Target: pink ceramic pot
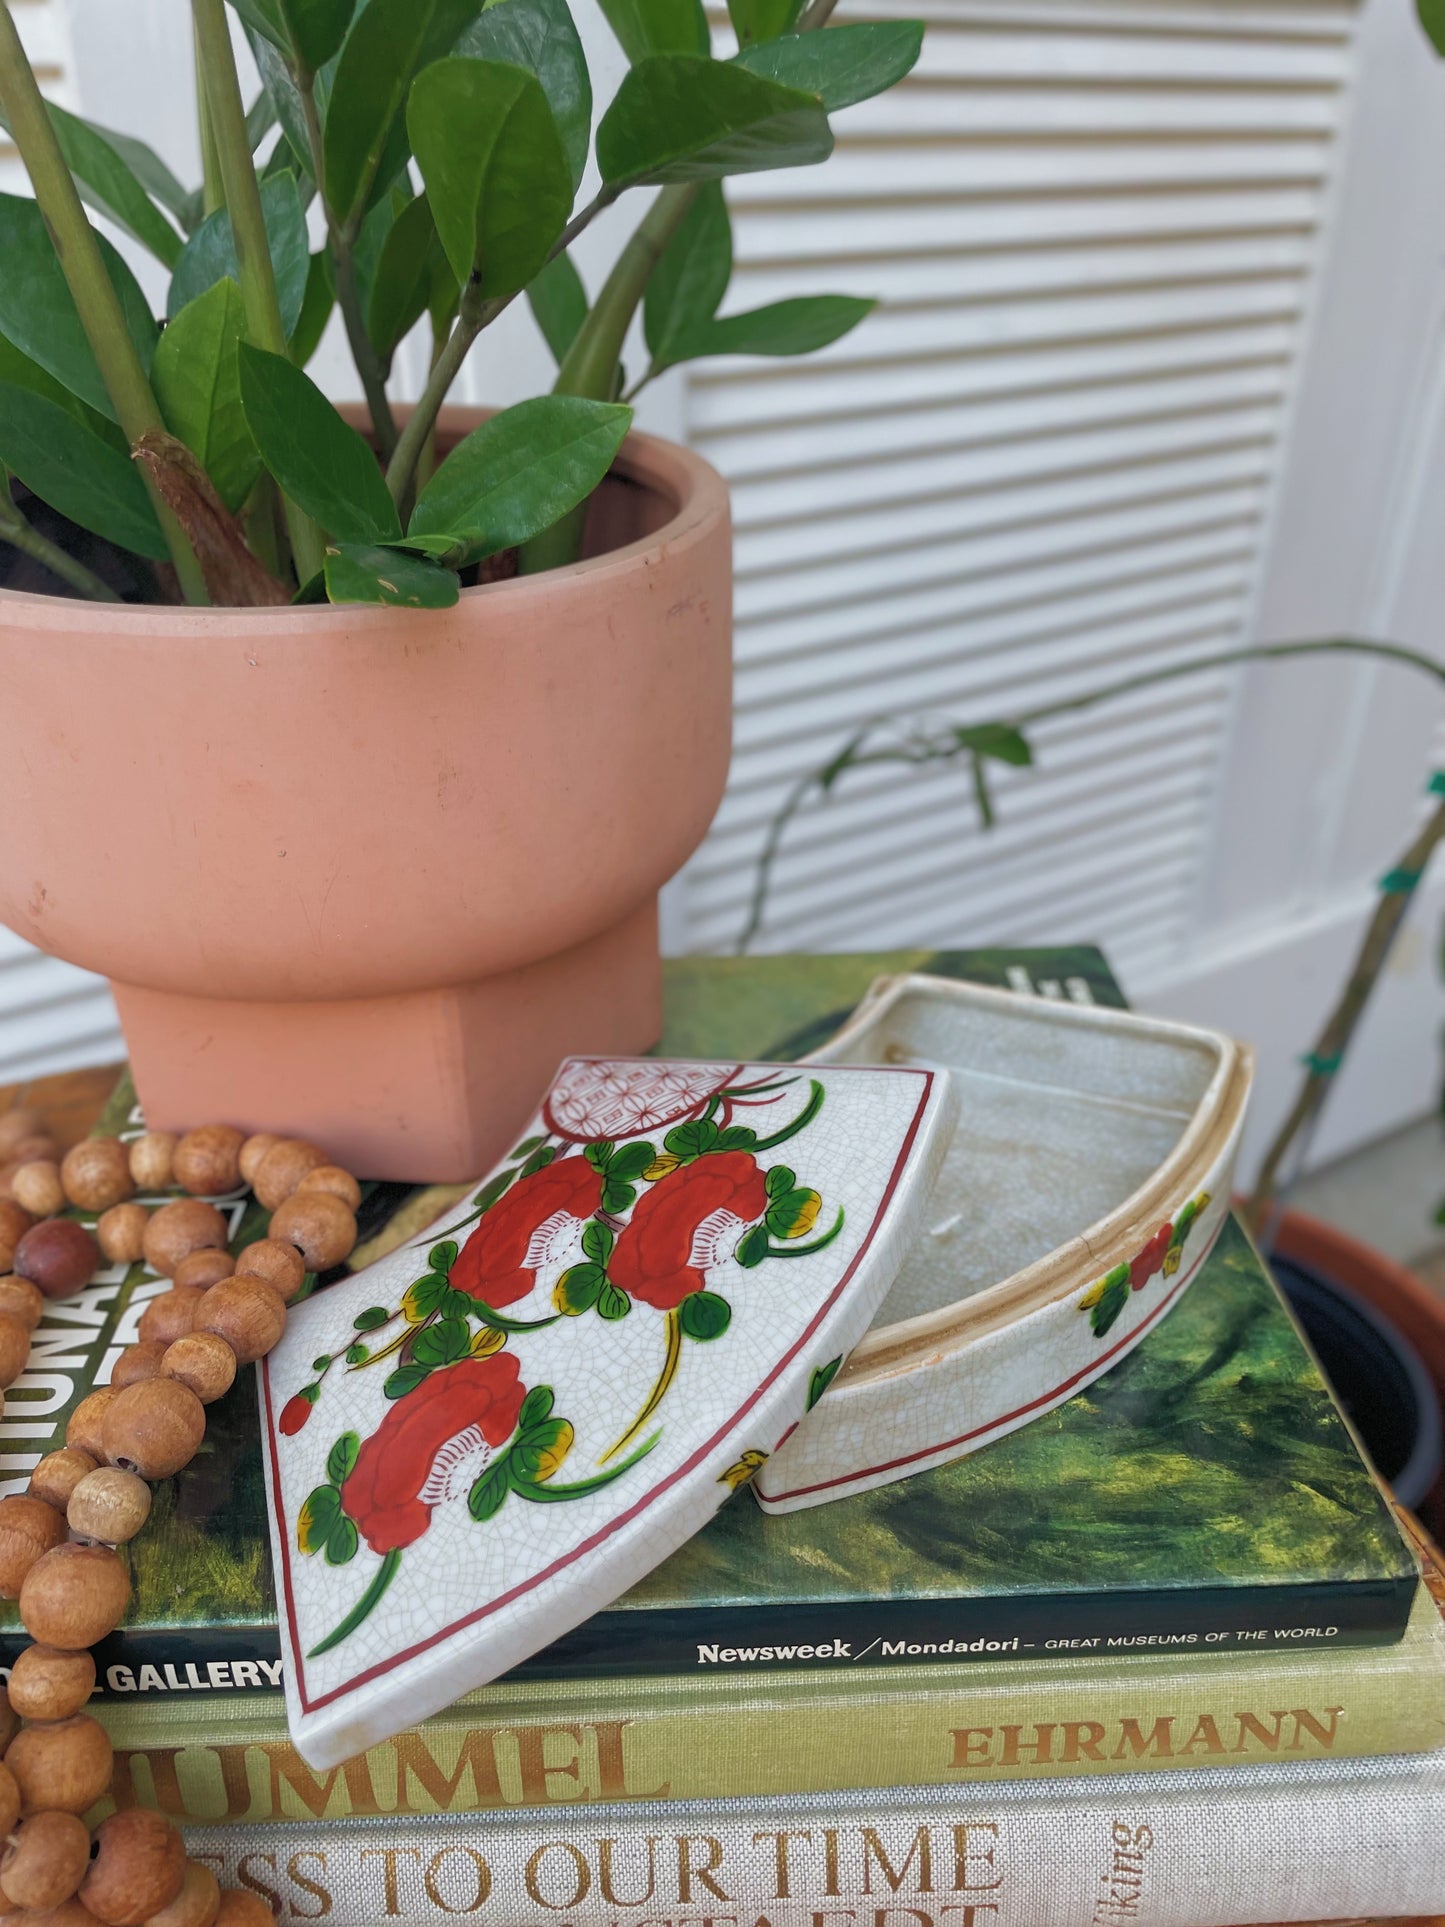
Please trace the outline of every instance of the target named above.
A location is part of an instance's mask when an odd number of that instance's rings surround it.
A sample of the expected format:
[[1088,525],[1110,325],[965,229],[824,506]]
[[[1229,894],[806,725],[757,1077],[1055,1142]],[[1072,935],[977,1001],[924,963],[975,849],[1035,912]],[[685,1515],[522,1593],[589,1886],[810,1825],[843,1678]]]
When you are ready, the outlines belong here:
[[[725,485],[712,467],[687,450],[635,434],[592,507],[585,560],[553,573],[465,590],[453,611],[407,612],[358,607],[252,610],[117,606],[0,592],[0,762],[8,773],[0,839],[0,919],[34,944],[112,979],[143,1107],[153,1126],[174,1129],[211,1119],[311,1136],[364,1175],[436,1181],[473,1177],[502,1152],[564,1053],[644,1050],[661,1030],[656,892],[701,840],[723,789],[730,747],[731,530]],[[455,410],[445,426],[456,437],[477,419]]]

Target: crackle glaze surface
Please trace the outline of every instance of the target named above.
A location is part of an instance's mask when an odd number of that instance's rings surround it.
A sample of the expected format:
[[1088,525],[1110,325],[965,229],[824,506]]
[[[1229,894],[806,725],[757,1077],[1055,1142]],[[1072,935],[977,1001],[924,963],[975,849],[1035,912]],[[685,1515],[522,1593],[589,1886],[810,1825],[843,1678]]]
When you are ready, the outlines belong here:
[[962,1121],[950,1148],[924,1224],[872,1329],[854,1352],[816,1414],[759,1472],[752,1490],[766,1510],[791,1510],[889,1482],[968,1453],[1062,1403],[1127,1353],[1172,1306],[1197,1274],[1225,1219],[1249,1078],[1249,1054],[1223,1035],[1115,1011],[1033,1000],[940,978],[881,979],[847,1027],[814,1060],[946,1064],[959,1088]]
[[573,1059],[563,1065],[523,1142],[453,1214],[372,1267],[293,1310],[285,1337],[259,1374],[292,1736],[307,1761],[324,1768],[421,1720],[549,1642],[611,1600],[689,1537],[767,1458],[817,1400],[877,1311],[917,1230],[957,1115],[948,1071]]

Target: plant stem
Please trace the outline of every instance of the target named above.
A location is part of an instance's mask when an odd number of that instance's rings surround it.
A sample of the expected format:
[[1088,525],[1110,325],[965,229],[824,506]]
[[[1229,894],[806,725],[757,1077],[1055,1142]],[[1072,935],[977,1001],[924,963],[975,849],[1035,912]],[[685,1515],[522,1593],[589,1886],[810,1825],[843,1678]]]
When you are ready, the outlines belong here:
[[[88,341],[122,429],[131,445],[148,432],[164,430],[165,424],[132,341],[122,307],[59,146],[45,103],[22,47],[7,0],[0,0],[0,101],[31,182]],[[189,603],[205,603],[208,599],[199,563],[180,526],[146,474],[145,479],[184,596]]]
[[[623,344],[654,269],[696,198],[697,184],[682,184],[663,188],[623,249],[572,344],[555,381],[553,393],[605,400],[613,399]],[[580,552],[588,505],[584,501],[551,528],[524,544],[518,556],[522,574],[539,573],[572,562]]]
[[195,73],[197,125],[202,164],[201,206],[203,217],[211,215],[225,205],[219,158],[208,103],[199,45],[193,24],[194,69]]
[[[274,271],[225,8],[224,0],[192,0],[195,37],[234,244],[249,338],[257,346],[284,357],[290,352],[279,308]],[[283,495],[286,520],[299,580],[303,585],[323,567],[324,543],[320,529],[305,512]]]
[[68,583],[84,598],[115,603],[124,599],[82,563],[38,531],[28,522],[10,495],[8,476],[0,469],[0,539],[28,556]]
[[1257,1237],[1264,1233],[1288,1154],[1302,1133],[1316,1120],[1337,1080],[1337,1074],[1412,901],[1416,881],[1422,875],[1435,849],[1445,840],[1445,801],[1443,797],[1398,859],[1390,878],[1399,878],[1399,887],[1383,887],[1341,995],[1305,1059],[1309,1070],[1292,1107],[1265,1154],[1253,1192],[1245,1208],[1246,1221]]

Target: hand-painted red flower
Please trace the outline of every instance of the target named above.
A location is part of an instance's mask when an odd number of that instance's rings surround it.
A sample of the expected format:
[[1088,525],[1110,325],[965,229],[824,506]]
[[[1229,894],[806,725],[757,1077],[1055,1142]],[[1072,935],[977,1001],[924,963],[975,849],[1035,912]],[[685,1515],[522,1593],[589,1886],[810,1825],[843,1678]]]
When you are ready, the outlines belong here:
[[376,1432],[362,1444],[354,1470],[341,1487],[342,1506],[374,1553],[383,1554],[412,1544],[427,1531],[434,1506],[450,1495],[449,1476],[465,1466],[468,1484],[514,1431],[524,1396],[516,1357],[503,1351],[485,1358],[470,1358],[437,1370],[392,1405]]
[[279,1429],[283,1436],[294,1436],[300,1432],[307,1422],[314,1408],[313,1402],[308,1400],[300,1393],[290,1399],[283,1408],[278,1423]]
[[724,1248],[734,1233],[763,1217],[768,1205],[765,1176],[750,1153],[739,1150],[707,1154],[658,1181],[639,1201],[628,1224],[620,1234],[608,1265],[608,1276],[618,1288],[660,1310],[671,1310],[705,1286],[705,1270],[727,1253]]
[[1129,1282],[1132,1290],[1136,1292],[1144,1288],[1150,1278],[1162,1269],[1168,1252],[1173,1233],[1173,1223],[1165,1222],[1155,1233],[1144,1247],[1129,1264]]
[[583,1155],[564,1157],[521,1179],[486,1212],[450,1269],[451,1286],[499,1310],[525,1297],[534,1287],[536,1273],[571,1235],[575,1223],[588,1219],[600,1208],[603,1177]]

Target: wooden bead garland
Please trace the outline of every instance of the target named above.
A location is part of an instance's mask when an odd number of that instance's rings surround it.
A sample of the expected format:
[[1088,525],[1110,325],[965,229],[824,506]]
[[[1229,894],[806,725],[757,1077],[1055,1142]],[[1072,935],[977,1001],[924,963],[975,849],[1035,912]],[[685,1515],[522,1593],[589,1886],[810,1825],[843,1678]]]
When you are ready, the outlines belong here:
[[[221,1889],[210,1869],[187,1860],[180,1834],[163,1816],[142,1808],[114,1812],[91,1837],[81,1817],[109,1788],[114,1763],[106,1731],[84,1711],[97,1677],[90,1647],[115,1628],[131,1598],[126,1565],[116,1550],[142,1531],[151,1507],[149,1481],[170,1476],[187,1463],[205,1436],[205,1407],[230,1389],[239,1367],[262,1357],[278,1342],[307,1273],[344,1261],[355,1244],[360,1186],[313,1144],[214,1124],[180,1135],[151,1131],[128,1145],[92,1138],[58,1158],[38,1115],[17,1110],[0,1116],[0,1392],[22,1372],[47,1298],[66,1297],[86,1286],[101,1260],[128,1265],[142,1258],[174,1286],[147,1302],[136,1343],[117,1360],[110,1384],[84,1398],[67,1423],[65,1446],[42,1459],[25,1494],[0,1499],[0,1596],[18,1598],[21,1620],[36,1643],[20,1653],[0,1706],[0,1916],[76,1927],[275,1927],[271,1910],[255,1893]],[[248,1182],[273,1216],[271,1235],[230,1258],[225,1219],[205,1195],[230,1192]],[[150,1209],[133,1196],[178,1185],[193,1195]],[[97,1215],[96,1238],[59,1212],[68,1203]]]

